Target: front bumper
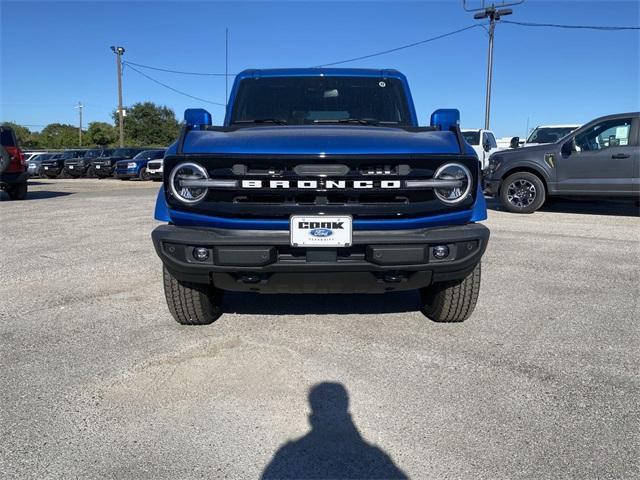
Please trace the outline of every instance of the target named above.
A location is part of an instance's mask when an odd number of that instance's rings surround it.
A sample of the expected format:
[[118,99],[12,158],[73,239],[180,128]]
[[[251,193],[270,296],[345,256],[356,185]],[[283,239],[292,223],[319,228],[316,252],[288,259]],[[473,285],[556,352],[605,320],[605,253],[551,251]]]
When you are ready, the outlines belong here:
[[60,174],[62,170],[60,167],[51,165],[43,165],[41,168],[41,173],[44,175],[52,176],[56,176]]
[[107,177],[112,175],[114,171],[113,167],[109,165],[95,165],[94,163],[94,168],[95,172],[98,177]]
[[79,165],[75,164],[76,165],[69,165],[64,167],[64,171],[69,175],[73,177],[82,177],[86,172],[87,168],[83,165]]
[[[294,248],[290,246],[289,231],[239,230],[216,228],[179,227],[172,225],[159,226],[152,233],[153,242],[157,253],[167,268],[179,279],[199,283],[211,283],[224,290],[270,293],[375,293],[422,288],[432,283],[464,278],[480,260],[486,248],[490,231],[482,225],[473,223],[468,225],[395,231],[353,231],[353,247],[345,248]],[[449,258],[442,260],[434,259],[431,246],[447,245],[451,252]],[[194,247],[206,247],[209,251],[209,257],[205,262],[196,261],[192,255]]]
[[114,173],[115,177],[120,179],[127,178],[135,178],[138,176],[138,172],[134,169],[128,170],[130,169],[124,170],[122,170],[116,169]]
[[502,181],[489,178],[484,180],[483,189],[484,187],[484,193],[490,196],[497,196],[499,193]]
[[156,170],[151,170],[147,169],[147,173],[151,179],[162,179],[163,177],[163,171],[162,169]]

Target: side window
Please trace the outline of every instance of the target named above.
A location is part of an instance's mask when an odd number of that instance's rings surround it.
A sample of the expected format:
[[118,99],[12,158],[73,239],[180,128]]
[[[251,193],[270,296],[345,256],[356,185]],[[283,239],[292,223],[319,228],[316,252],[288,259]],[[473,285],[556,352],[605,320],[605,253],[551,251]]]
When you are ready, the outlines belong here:
[[493,133],[487,133],[488,142],[489,142],[491,148],[497,148],[497,143]]
[[618,119],[605,121],[591,127],[575,137],[575,143],[577,151],[595,151],[617,146],[625,146],[629,145],[629,137],[632,119],[628,118],[626,119]]

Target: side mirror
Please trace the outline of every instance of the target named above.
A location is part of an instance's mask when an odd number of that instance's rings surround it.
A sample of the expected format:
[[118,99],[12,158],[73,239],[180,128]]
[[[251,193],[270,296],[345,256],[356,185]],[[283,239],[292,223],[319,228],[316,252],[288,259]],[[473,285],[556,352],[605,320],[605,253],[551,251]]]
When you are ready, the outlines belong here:
[[430,120],[430,125],[442,131],[448,131],[452,127],[459,126],[460,120],[460,114],[459,110],[455,109],[438,109],[432,113]]
[[206,110],[197,108],[198,109],[186,109],[184,113],[184,120],[186,125],[191,127],[198,126],[212,126],[212,117],[210,113]]
[[567,156],[571,155],[574,151],[574,139],[572,138],[564,143],[561,148],[561,153],[563,156]]
[[517,136],[513,137],[512,137],[510,141],[510,147],[511,149],[515,149],[519,147],[520,145],[520,138]]

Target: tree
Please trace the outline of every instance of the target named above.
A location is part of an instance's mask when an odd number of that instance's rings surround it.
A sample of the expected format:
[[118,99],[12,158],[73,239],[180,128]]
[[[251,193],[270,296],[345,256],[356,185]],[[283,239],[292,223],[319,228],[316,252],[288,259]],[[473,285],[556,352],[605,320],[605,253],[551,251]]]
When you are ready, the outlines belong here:
[[[126,116],[124,119],[124,129],[125,143],[132,145],[143,146],[165,146],[173,142],[178,136],[180,127],[173,110],[165,106],[161,106],[157,105],[152,102],[146,102],[142,103],[137,103],[126,109]],[[113,118],[117,128],[118,123],[118,116],[117,111],[113,111]]]
[[78,132],[78,128],[75,126],[67,124],[54,123],[46,126],[42,131],[40,135],[40,142],[43,147],[60,149],[58,148],[78,147],[79,143]]
[[39,136],[36,132],[31,132],[28,128],[13,122],[3,122],[2,125],[12,128],[15,133],[17,138],[18,144],[22,149],[38,148],[38,144]]
[[111,145],[116,143],[118,135],[116,129],[111,125],[105,122],[90,122],[87,133],[89,142],[94,145],[103,146]]

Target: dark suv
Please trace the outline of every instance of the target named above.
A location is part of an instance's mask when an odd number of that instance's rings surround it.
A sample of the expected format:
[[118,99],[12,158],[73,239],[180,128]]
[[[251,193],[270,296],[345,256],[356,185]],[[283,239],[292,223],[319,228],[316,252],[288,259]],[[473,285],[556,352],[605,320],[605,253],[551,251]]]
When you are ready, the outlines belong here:
[[59,157],[51,158],[42,162],[41,169],[41,174],[48,178],[54,178],[58,177],[63,178],[66,174],[64,167],[67,160],[82,158],[86,150],[65,150]]
[[6,191],[12,200],[22,200],[26,198],[27,194],[27,188],[28,174],[26,171],[26,163],[23,154],[18,145],[16,136],[12,128],[0,126],[0,189]]
[[541,207],[548,196],[610,196],[639,198],[640,192],[640,111],[606,116],[594,120],[565,136],[554,143],[497,152],[491,156],[485,185],[487,193],[499,196],[502,204],[509,211],[517,213],[532,213]]
[[73,178],[78,178],[84,176],[95,176],[95,171],[91,162],[97,158],[109,156],[113,150],[97,149],[91,149],[86,151],[82,157],[69,159],[64,161],[64,170],[67,175]]
[[102,156],[92,161],[92,164],[95,170],[95,173],[98,178],[105,178],[110,176],[114,173],[116,164],[118,161],[131,159],[139,153],[148,149],[144,148],[125,147],[123,148],[117,148],[111,151],[109,155]]

